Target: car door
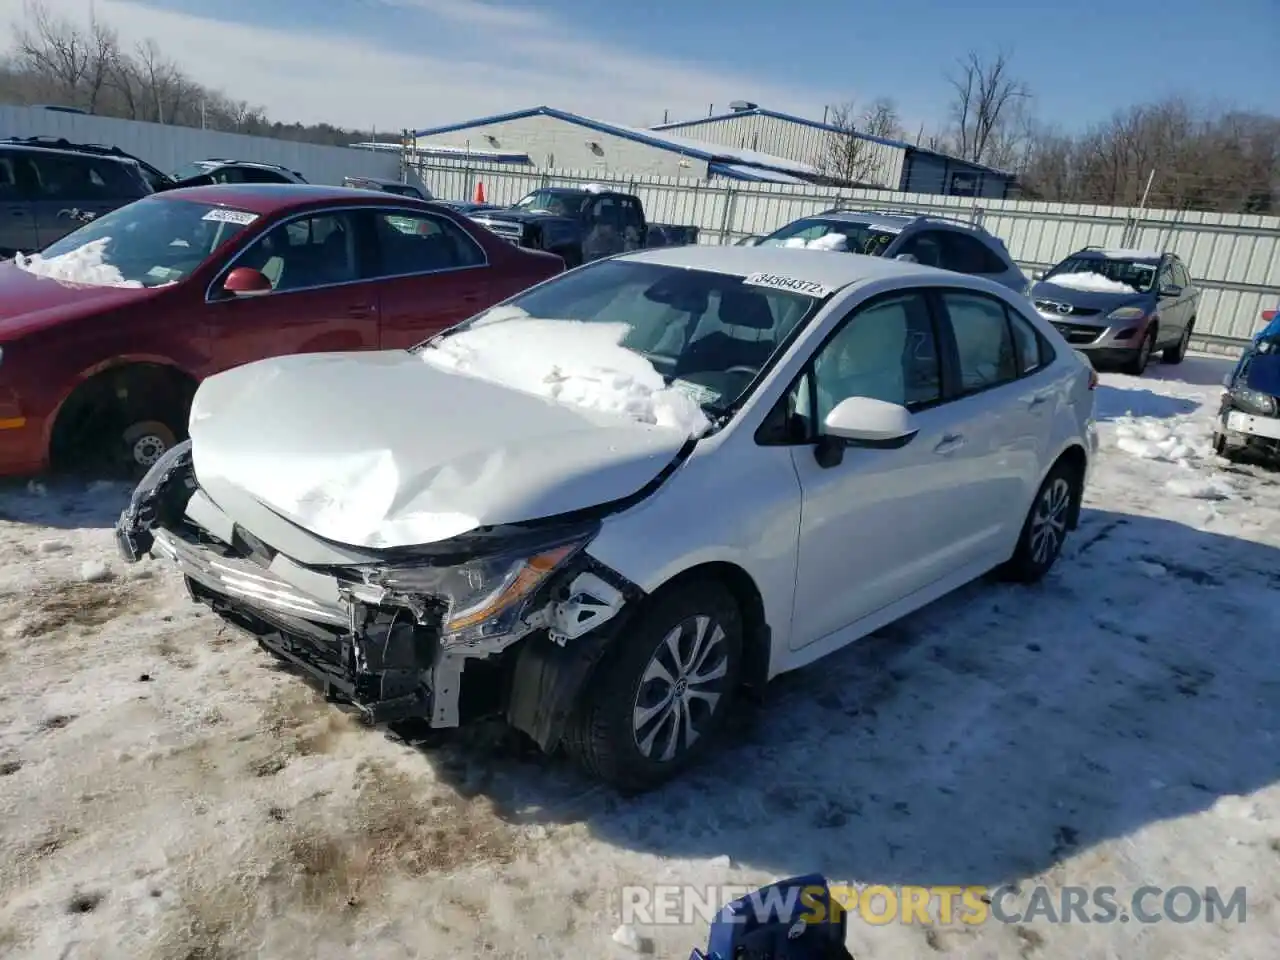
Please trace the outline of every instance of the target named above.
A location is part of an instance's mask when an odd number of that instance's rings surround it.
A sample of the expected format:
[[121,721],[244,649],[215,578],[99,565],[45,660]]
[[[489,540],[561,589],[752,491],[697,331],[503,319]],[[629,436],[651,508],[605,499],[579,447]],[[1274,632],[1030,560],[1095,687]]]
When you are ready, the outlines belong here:
[[[1189,291],[1178,281],[1174,261],[1164,261],[1157,274],[1155,291],[1157,295],[1160,320],[1157,347],[1163,347],[1178,343],[1189,316],[1186,308]],[[1178,293],[1166,295],[1165,291],[1178,287]]]
[[29,158],[36,175],[35,208],[37,239],[41,249],[87,222],[146,195],[143,182],[127,173],[121,165],[109,159],[86,155],[56,152],[32,151]]
[[1182,314],[1182,326],[1192,323],[1197,311],[1199,294],[1194,282],[1185,265],[1176,260],[1173,265],[1174,271],[1174,282],[1182,288],[1180,307]]
[[491,271],[484,250],[461,228],[446,217],[414,208],[388,207],[365,211],[372,243],[370,275],[378,279],[381,308],[379,343],[383,349],[406,348],[466,319],[488,306],[493,298]]
[[16,252],[31,252],[37,248],[37,236],[32,196],[34,179],[26,165],[23,152],[14,151],[0,151],[0,257],[7,257]]
[[[945,575],[965,521],[952,493],[962,480],[962,463],[948,454],[947,440],[958,432],[955,410],[943,398],[939,340],[926,294],[918,291],[885,295],[859,306],[818,350],[792,390],[790,404],[809,439],[792,447],[793,462],[801,488],[802,512],[791,646],[794,650],[817,641],[909,595]],[[823,442],[823,420],[839,402],[855,395],[904,404],[913,412],[918,434],[898,449],[847,448],[835,466],[824,466],[816,455]]]
[[[379,283],[368,276],[367,254],[354,210],[320,210],[300,214],[271,227],[229,262],[210,286],[205,310],[213,369],[222,370],[259,359],[296,353],[374,349],[378,346]],[[241,266],[261,271],[271,283],[272,292],[248,298],[219,293],[227,272]]]
[[1033,495],[1050,441],[1055,403],[1059,402],[1035,328],[1001,299],[980,291],[941,287],[935,295],[943,316],[954,373],[949,404],[953,414],[950,458],[955,471],[954,506],[963,516],[952,528],[956,546],[953,559],[957,565],[999,561],[1022,527],[1025,506]]

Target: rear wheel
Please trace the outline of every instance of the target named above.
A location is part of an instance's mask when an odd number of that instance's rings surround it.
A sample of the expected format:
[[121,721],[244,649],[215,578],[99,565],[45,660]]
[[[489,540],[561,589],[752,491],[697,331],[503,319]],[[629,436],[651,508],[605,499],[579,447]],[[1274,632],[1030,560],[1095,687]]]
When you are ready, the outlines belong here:
[[567,749],[590,774],[629,794],[659,787],[697,760],[720,732],[740,678],[742,651],[742,615],[729,589],[713,579],[698,579],[659,594],[618,642],[584,690],[567,735]]
[[1177,345],[1163,350],[1162,357],[1162,362],[1168,364],[1178,364],[1182,362],[1186,355],[1192,331],[1194,320],[1186,325]]
[[1002,571],[1009,579],[1024,583],[1032,583],[1041,579],[1053,566],[1060,554],[1067,535],[1071,512],[1081,493],[1079,472],[1071,463],[1059,461],[1042,483],[1026,519],[1015,552]]

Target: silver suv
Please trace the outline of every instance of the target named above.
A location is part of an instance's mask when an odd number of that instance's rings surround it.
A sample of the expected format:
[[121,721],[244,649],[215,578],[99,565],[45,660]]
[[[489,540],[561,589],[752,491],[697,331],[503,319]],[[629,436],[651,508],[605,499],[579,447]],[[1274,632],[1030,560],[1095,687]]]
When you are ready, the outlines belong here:
[[792,222],[758,240],[754,245],[822,249],[907,260],[956,272],[985,277],[1024,295],[1029,289],[1029,279],[1013,261],[1003,241],[979,225],[967,221],[905,211],[836,207]]

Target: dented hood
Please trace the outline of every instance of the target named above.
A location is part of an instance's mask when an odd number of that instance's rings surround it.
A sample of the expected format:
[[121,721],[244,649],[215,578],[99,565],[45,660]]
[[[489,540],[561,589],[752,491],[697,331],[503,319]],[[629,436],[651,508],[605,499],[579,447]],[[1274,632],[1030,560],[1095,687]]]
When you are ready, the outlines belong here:
[[398,351],[299,355],[265,360],[235,368],[203,381],[193,402],[190,426],[194,470],[202,487],[236,488],[311,533],[331,541],[356,547],[386,548],[435,543],[480,527],[534,520],[601,505],[637,493],[666,467],[685,445],[687,434],[676,428],[644,424],[616,414],[574,407],[470,376],[437,368],[411,353]]

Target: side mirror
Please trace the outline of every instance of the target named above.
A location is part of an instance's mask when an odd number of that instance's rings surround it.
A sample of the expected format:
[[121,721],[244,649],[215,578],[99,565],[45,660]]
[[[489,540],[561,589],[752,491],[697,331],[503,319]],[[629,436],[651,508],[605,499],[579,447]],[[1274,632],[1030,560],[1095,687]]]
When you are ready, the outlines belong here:
[[910,253],[902,253],[904,254],[899,254],[894,257],[895,260],[911,263],[918,263],[919,261],[917,257]]
[[1031,279],[1036,282],[1042,281],[1046,275],[1046,271],[1042,270],[1037,270],[1032,273]]
[[1224,389],[1229,389],[1231,385],[1233,377],[1233,373],[1227,373],[1222,379],[1221,384]]
[[827,416],[824,422],[825,433],[814,452],[821,467],[836,466],[843,459],[843,448],[848,445],[878,449],[898,449],[910,442],[918,432],[910,412],[904,406],[870,398],[854,396],[841,401]]
[[1165,298],[1176,298],[1181,296],[1183,292],[1183,287],[1175,285],[1168,285],[1160,289],[1160,297]]
[[238,298],[260,296],[271,293],[273,289],[271,283],[263,273],[253,268],[241,267],[236,267],[229,272],[222,285],[222,290]]

